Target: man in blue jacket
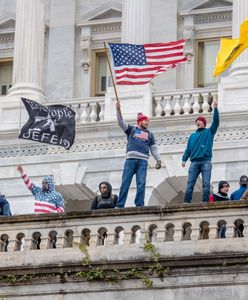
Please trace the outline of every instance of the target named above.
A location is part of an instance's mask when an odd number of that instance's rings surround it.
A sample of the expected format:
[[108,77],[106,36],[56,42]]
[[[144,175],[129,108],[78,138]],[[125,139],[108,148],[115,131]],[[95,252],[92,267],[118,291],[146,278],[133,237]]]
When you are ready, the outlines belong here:
[[193,190],[197,179],[201,172],[202,176],[203,194],[202,202],[208,202],[210,193],[210,184],[212,164],[211,162],[212,154],[213,140],[216,133],[219,125],[219,121],[218,102],[214,101],[213,105],[214,109],[213,117],[213,121],[210,128],[206,128],[207,120],[201,116],[197,118],[195,122],[197,129],[194,133],[191,134],[188,140],[187,147],[182,158],[182,167],[185,167],[188,158],[190,158],[191,164],[188,173],[188,180],[184,199],[184,203],[191,203],[192,199]]
[[239,189],[234,191],[231,195],[230,199],[233,200],[240,200],[247,189],[248,187],[248,177],[246,175],[242,175],[240,178],[240,179],[239,183],[240,187]]
[[11,212],[9,203],[6,199],[5,196],[0,194],[0,216],[11,216]]

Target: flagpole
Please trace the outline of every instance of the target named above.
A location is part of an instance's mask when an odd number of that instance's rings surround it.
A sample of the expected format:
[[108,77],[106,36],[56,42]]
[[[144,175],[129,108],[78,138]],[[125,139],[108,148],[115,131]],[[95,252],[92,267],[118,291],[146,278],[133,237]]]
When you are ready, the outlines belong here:
[[107,58],[107,60],[110,72],[113,85],[116,98],[116,101],[119,103],[120,102],[118,96],[116,86],[114,79],[112,70],[111,65],[109,59],[108,51],[106,46],[106,42],[104,40],[104,46]]
[[[21,126],[22,112],[22,101],[20,98],[20,105],[19,110],[20,108],[19,117],[19,135],[20,135],[21,130]],[[18,146],[19,150],[18,155],[18,162],[20,165],[21,161],[21,157],[20,159],[21,153],[21,145],[19,136],[18,135]]]

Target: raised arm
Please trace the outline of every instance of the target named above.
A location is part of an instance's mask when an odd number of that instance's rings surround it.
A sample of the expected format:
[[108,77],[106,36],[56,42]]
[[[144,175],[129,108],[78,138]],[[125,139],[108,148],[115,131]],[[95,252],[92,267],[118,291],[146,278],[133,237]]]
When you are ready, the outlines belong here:
[[213,119],[210,129],[211,133],[214,134],[216,133],[219,125],[219,119],[218,104],[217,100],[216,99],[213,104],[214,110]]
[[121,128],[122,128],[124,132],[128,129],[128,123],[124,121],[122,116],[120,102],[116,102],[116,108],[117,118],[118,124],[120,127]]
[[21,164],[17,165],[17,171],[19,171],[21,175],[21,177],[22,177],[25,184],[29,190],[33,190],[32,189],[34,185],[31,181],[27,174],[25,173]]

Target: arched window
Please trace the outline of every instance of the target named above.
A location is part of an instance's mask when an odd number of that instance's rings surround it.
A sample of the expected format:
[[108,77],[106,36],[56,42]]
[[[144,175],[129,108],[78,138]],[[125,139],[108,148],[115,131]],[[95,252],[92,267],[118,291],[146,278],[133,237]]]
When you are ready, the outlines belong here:
[[202,223],[201,221],[200,228],[200,239],[209,239],[209,223],[207,221],[203,221]]
[[166,225],[165,230],[165,241],[174,241],[174,235],[175,231],[174,228],[175,228],[174,224],[169,223],[169,224]]
[[183,226],[183,236],[182,240],[191,240],[191,236],[192,228],[191,230],[192,225],[191,224],[187,222],[187,224],[186,222]]

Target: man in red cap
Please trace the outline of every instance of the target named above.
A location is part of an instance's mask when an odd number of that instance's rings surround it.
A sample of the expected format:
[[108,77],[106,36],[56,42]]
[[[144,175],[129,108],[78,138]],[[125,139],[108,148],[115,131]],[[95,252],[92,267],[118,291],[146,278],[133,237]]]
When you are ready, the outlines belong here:
[[214,108],[213,121],[210,128],[206,128],[207,121],[204,116],[199,116],[195,121],[197,129],[194,133],[191,134],[188,140],[187,147],[183,155],[182,160],[182,167],[185,167],[186,162],[190,157],[191,164],[188,173],[188,178],[186,190],[184,199],[184,203],[191,203],[192,199],[193,190],[197,179],[200,173],[202,174],[203,197],[202,200],[204,202],[208,202],[210,193],[210,184],[212,164],[211,162],[212,154],[213,140],[216,133],[219,125],[219,121],[218,102],[215,100],[213,104]]
[[127,136],[126,160],[125,163],[122,177],[122,181],[120,189],[119,198],[116,205],[116,208],[124,208],[127,197],[129,188],[134,174],[136,174],[136,179],[137,191],[135,199],[135,203],[136,207],[144,206],[145,188],[149,153],[150,151],[157,162],[156,166],[157,170],[161,168],[161,162],[159,153],[155,141],[154,135],[147,129],[149,124],[149,120],[147,116],[143,115],[142,113],[138,113],[137,118],[137,126],[132,126],[125,122],[122,117],[120,104],[118,101],[116,104],[117,116],[118,124],[123,130]]

